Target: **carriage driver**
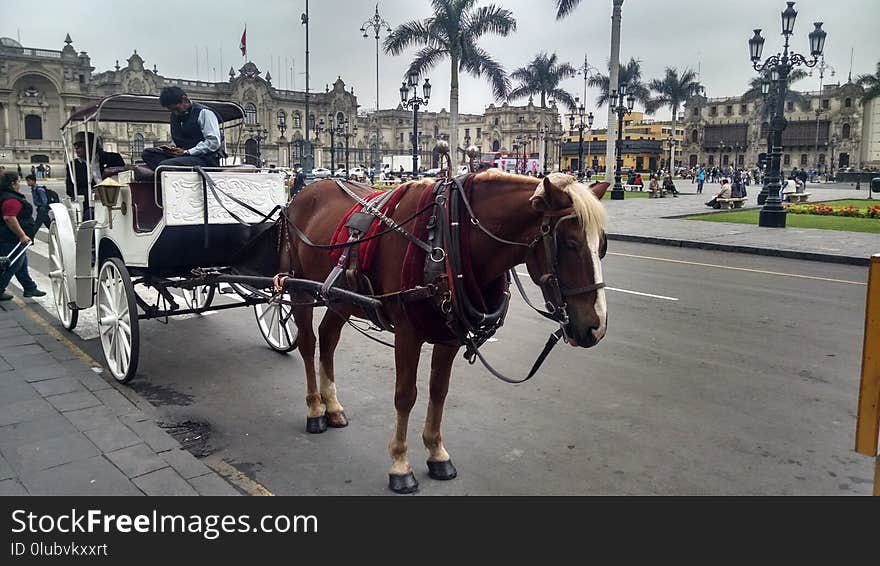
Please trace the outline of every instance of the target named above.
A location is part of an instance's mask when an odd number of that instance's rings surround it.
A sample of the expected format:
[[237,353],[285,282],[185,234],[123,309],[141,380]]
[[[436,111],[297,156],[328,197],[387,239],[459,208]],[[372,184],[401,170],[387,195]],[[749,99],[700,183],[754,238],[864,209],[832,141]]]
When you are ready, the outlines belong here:
[[154,170],[160,165],[219,167],[222,150],[220,128],[216,115],[208,108],[200,104],[192,102],[181,88],[174,86],[162,88],[159,99],[161,105],[172,112],[170,120],[171,136],[175,146],[162,146],[158,148],[146,148],[143,152],[142,157],[148,167]]

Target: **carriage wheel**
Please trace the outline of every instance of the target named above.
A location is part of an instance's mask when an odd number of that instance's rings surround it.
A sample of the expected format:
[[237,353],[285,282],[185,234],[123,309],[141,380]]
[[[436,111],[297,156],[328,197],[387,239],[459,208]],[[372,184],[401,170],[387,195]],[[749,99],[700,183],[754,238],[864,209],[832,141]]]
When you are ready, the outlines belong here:
[[203,286],[198,286],[192,289],[184,289],[181,292],[188,309],[200,309],[209,307],[212,303],[215,293],[215,285],[207,285]]
[[271,302],[254,305],[254,310],[258,326],[264,339],[271,349],[281,353],[287,353],[297,348],[297,339],[298,333],[297,328],[292,318],[292,307],[278,303]]
[[136,374],[139,352],[139,337],[138,314],[133,285],[127,269],[119,258],[109,258],[103,264],[98,275],[97,314],[101,345],[107,367],[115,379],[123,384],[127,382]]
[[61,249],[57,227],[54,222],[50,225],[49,236],[49,273],[54,301],[59,319],[63,327],[68,330],[72,330],[76,327],[78,320],[78,309],[72,309],[70,305],[71,301],[66,283],[66,271],[61,254]]

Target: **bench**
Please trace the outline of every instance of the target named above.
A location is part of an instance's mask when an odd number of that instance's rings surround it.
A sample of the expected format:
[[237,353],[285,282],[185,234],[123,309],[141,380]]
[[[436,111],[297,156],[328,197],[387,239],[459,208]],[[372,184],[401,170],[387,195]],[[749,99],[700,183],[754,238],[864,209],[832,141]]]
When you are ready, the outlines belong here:
[[811,193],[784,193],[783,196],[785,201],[795,204],[803,202],[807,202],[809,197]]
[[717,198],[716,200],[720,205],[720,209],[742,208],[743,204],[748,200],[744,197],[739,197],[737,198]]
[[644,185],[623,184],[623,186],[624,190],[634,192],[638,191],[642,191],[644,189]]

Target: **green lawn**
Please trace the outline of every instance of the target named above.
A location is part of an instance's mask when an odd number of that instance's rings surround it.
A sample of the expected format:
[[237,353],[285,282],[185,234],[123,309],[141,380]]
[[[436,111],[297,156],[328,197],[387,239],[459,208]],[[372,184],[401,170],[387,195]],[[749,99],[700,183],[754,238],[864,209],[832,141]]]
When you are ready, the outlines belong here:
[[[648,197],[648,193],[646,189],[645,191],[625,191],[625,199],[636,198],[644,198]],[[603,198],[605,200],[610,200],[613,187],[614,186],[610,186],[607,190]],[[670,196],[669,198],[674,198]]]
[[[871,233],[880,234],[880,220],[868,218],[857,218],[800,214],[787,214],[786,219],[787,227],[804,228],[810,228]],[[718,222],[725,222],[749,224],[757,225],[760,209],[742,211],[724,212],[686,217],[685,219]],[[862,200],[845,200],[841,201],[820,202],[836,208],[848,206],[864,206],[866,202]]]

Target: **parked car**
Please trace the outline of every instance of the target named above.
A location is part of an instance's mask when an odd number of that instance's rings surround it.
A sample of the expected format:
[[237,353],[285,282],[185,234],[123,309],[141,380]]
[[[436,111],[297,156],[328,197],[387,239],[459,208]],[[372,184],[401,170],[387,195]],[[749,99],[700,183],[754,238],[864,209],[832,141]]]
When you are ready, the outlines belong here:
[[333,174],[333,176],[338,177],[346,178],[347,174],[345,168],[341,167],[338,167]]
[[367,175],[366,171],[360,167],[356,167],[351,169],[348,175],[348,178],[360,181],[366,180]]
[[330,177],[331,173],[329,169],[321,167],[317,167],[312,170],[312,173],[315,178],[325,178]]
[[434,177],[439,175],[442,170],[441,168],[431,168],[433,169],[429,169],[424,172],[424,176],[429,177]]

